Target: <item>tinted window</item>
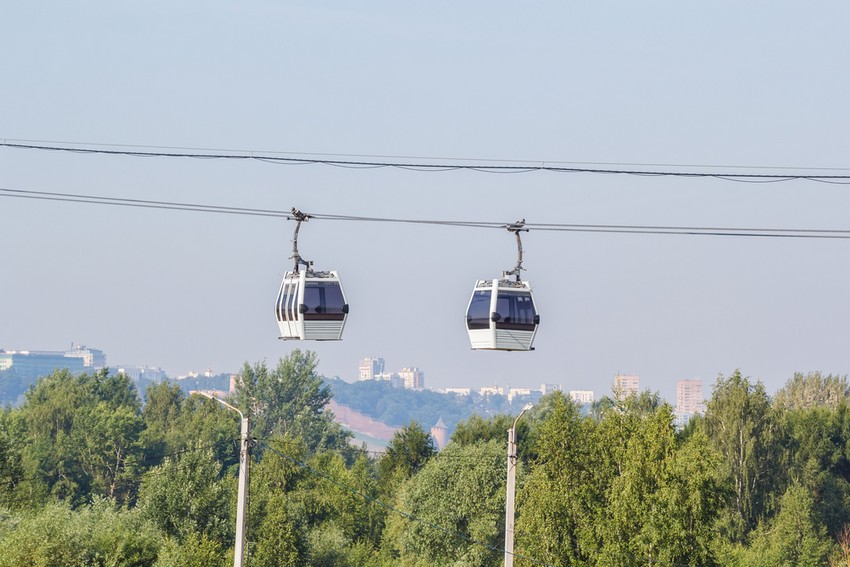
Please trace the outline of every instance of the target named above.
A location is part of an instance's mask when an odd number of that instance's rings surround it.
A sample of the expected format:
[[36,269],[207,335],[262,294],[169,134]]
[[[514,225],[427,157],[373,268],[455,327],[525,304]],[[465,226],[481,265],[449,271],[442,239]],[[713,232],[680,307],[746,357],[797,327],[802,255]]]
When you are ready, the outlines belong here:
[[507,329],[533,330],[534,326],[534,320],[536,313],[532,299],[530,294],[525,292],[500,290],[497,300],[497,308],[496,310],[500,317],[496,324],[496,328]]
[[345,303],[339,282],[306,282],[304,297],[304,304],[308,308],[303,318],[306,320],[317,320],[321,319],[340,320],[344,318],[343,308]]
[[490,306],[491,290],[484,290],[482,291],[475,291],[472,297],[467,314],[467,327],[472,330],[479,329],[485,329],[489,328],[490,320]]

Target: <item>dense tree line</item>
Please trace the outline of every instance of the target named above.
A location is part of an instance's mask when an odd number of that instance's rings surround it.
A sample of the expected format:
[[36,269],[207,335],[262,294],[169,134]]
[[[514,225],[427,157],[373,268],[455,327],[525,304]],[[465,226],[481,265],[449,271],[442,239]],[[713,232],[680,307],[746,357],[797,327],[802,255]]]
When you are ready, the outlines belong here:
[[[585,415],[559,392],[545,397],[520,421],[515,566],[850,565],[850,390],[844,377],[796,374],[772,399],[761,385],[736,372],[718,378],[705,414],[677,432],[670,407],[648,392],[621,400],[606,397]],[[149,386],[144,405],[128,379],[103,372],[75,377],[61,370],[30,387],[21,406],[0,412],[0,566],[95,565],[217,566],[233,562],[239,417],[214,401],[187,394],[171,383]],[[399,430],[383,455],[355,447],[325,408],[332,391],[318,374],[315,354],[296,350],[273,367],[245,364],[231,402],[251,417],[253,425],[247,550],[250,566],[501,565],[504,534],[506,429],[513,423],[513,415],[475,416],[460,422],[447,448],[438,453],[429,434],[415,420]]]

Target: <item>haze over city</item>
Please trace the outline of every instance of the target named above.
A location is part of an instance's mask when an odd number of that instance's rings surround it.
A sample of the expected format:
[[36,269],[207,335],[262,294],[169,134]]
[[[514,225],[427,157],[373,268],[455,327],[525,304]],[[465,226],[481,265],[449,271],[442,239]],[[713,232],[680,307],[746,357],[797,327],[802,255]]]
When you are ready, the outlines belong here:
[[[422,367],[430,387],[561,384],[566,388],[607,392],[617,373],[640,375],[642,385],[672,400],[677,379],[701,378],[708,394],[715,377],[739,369],[774,392],[798,371],[848,374],[850,240],[543,231],[523,232],[525,278],[532,283],[541,318],[533,352],[472,352],[463,319],[474,281],[498,276],[516,263],[516,243],[509,232],[464,227],[313,219],[300,228],[299,251],[318,268],[339,270],[351,308],[342,342],[281,342],[272,309],[283,272],[291,267],[293,222],[277,218],[15,198],[9,190],[57,193],[393,219],[783,229],[847,229],[848,186],[800,179],[761,184],[718,178],[551,172],[504,173],[381,168],[56,152],[0,146],[0,231],[2,242],[0,348],[60,350],[77,341],[106,351],[113,363],[160,366],[174,376],[194,371],[236,372],[244,362],[274,361],[297,348],[317,351],[320,373],[355,380],[360,358],[381,355],[390,367]],[[97,1],[78,5],[7,5],[0,27],[5,40],[2,140],[9,144],[191,153],[232,153],[379,162],[537,166],[547,164],[594,169],[759,174],[847,175],[850,125],[845,2],[809,5],[719,2],[697,7],[676,3],[513,6],[502,3],[328,6],[305,3],[150,3],[134,6]]]

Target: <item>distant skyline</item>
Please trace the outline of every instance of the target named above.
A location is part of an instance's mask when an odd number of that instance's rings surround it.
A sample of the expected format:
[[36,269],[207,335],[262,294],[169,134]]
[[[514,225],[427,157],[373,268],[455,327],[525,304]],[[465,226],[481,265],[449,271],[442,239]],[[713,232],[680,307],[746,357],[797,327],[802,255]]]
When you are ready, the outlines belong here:
[[[831,0],[817,4],[715,2],[699,6],[677,2],[514,5],[506,2],[334,5],[305,2],[149,2],[131,5],[96,0],[80,4],[10,3],[4,10],[0,139],[53,141],[138,149],[197,148],[328,157],[401,156],[406,161],[612,165],[616,169],[848,174],[850,76],[845,74],[850,3]],[[339,270],[351,310],[341,343],[281,342],[272,309],[282,275],[291,265],[293,223],[279,218],[23,199],[0,190],[0,347],[61,349],[73,339],[102,349],[119,364],[158,365],[174,376],[208,368],[238,370],[244,362],[273,364],[296,348],[315,350],[322,374],[355,377],[358,359],[380,352],[390,367],[415,366],[426,370],[428,386],[562,383],[565,389],[608,390],[617,372],[638,374],[644,387],[675,400],[676,380],[701,377],[707,387],[737,369],[774,392],[797,372],[850,373],[850,240],[554,232],[540,229],[523,233],[525,279],[531,282],[541,320],[532,353],[470,351],[463,318],[475,280],[496,277],[516,263],[515,241],[508,231],[452,226],[311,220],[300,228],[299,252],[319,269]],[[846,185],[806,181],[743,183],[727,179],[542,172],[512,173],[292,165],[256,161],[90,155],[0,147],[0,188],[249,208],[371,217],[468,221],[849,230],[850,191]]]
[[[577,380],[566,380],[575,386],[567,387],[561,382],[546,382],[514,384],[507,382],[496,382],[474,386],[463,381],[462,376],[460,381],[439,386],[432,386],[426,382],[425,389],[440,390],[463,388],[475,390],[495,386],[507,388],[526,388],[537,389],[542,385],[550,386],[554,384],[562,388],[565,393],[572,391],[592,391],[595,399],[613,395],[618,379],[628,380],[630,384],[639,383],[638,391],[649,391],[658,393],[675,408],[680,400],[683,383],[702,382],[698,390],[703,399],[709,399],[715,379],[707,380],[697,377],[678,378],[673,384],[660,387],[644,387],[642,376],[632,373],[617,372],[612,376],[607,386],[602,382],[603,378],[592,379],[582,383]],[[174,373],[154,362],[143,364],[131,361],[122,363],[110,362],[108,354],[95,347],[89,348],[107,357],[106,367],[115,370],[125,367],[142,368],[154,368],[162,370],[167,376],[174,379],[207,375],[238,374],[242,367],[226,368],[196,367],[183,372]],[[321,371],[321,360],[319,366],[319,372],[329,378],[340,378],[350,383],[370,379],[382,379],[374,376],[370,378],[363,378],[363,364],[367,361],[375,360],[385,363],[384,357],[378,356],[360,357],[353,370],[347,373],[331,375]],[[13,351],[50,352],[62,353],[69,349],[16,348],[0,345],[0,353]],[[406,371],[413,369],[427,373],[427,369],[410,366],[399,366],[397,371],[387,370],[388,374]],[[71,350],[87,349],[87,345],[71,342]],[[776,390],[785,385],[784,381]],[[672,389],[672,396],[667,392]],[[590,387],[591,383],[598,386]]]

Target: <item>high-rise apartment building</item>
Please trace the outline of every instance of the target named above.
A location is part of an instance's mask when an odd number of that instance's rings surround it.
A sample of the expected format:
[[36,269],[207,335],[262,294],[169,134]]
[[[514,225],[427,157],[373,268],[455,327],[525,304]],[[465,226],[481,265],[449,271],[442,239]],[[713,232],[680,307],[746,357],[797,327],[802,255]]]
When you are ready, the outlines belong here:
[[630,375],[618,374],[615,376],[614,387],[614,395],[619,399],[623,399],[631,395],[637,395],[640,389],[639,382],[639,376],[635,375]]
[[570,390],[569,395],[570,399],[574,402],[581,405],[586,405],[593,404],[594,400],[594,392],[591,390]]
[[359,368],[359,380],[371,380],[375,379],[380,375],[384,373],[385,363],[383,358],[375,357],[365,358],[360,361]]
[[677,381],[676,386],[676,414],[681,415],[692,415],[700,413],[704,413],[705,409],[703,394],[703,384],[701,379],[685,379]]
[[402,368],[398,373],[398,374],[404,385],[404,389],[424,389],[425,385],[424,373],[421,369],[415,367],[411,368]]

